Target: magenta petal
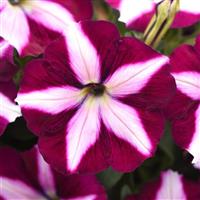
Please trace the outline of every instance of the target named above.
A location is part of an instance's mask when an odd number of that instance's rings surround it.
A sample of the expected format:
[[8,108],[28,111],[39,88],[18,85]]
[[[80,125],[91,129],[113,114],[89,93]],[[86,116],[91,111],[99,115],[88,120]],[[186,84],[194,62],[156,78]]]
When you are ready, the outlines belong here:
[[79,0],[70,0],[66,1],[60,0],[50,0],[53,2],[57,3],[61,5],[65,8],[70,11],[76,20],[77,21],[85,20],[87,19],[91,19],[92,15],[93,15],[92,2],[91,0],[83,0],[85,1]]
[[14,48],[6,41],[2,38],[0,36],[0,81],[7,81],[11,80],[12,77],[16,71],[17,68],[16,67],[14,64],[13,59]]
[[69,85],[72,85],[77,87],[81,87],[81,83],[78,80],[75,74],[71,68],[70,67],[68,51],[65,39],[66,38],[62,37],[60,38],[54,42],[51,43],[46,49],[44,56],[48,61],[55,65],[54,70],[56,70],[56,74],[60,75],[60,78],[66,80]]
[[[57,197],[65,199],[78,198],[86,199],[88,198],[98,200],[105,200],[107,199],[103,188],[98,182],[95,176],[80,176],[76,175],[68,177],[69,176],[64,176],[51,169],[51,168],[43,159],[38,151],[36,147],[28,151],[21,153],[16,152],[15,150],[7,147],[3,147],[5,148],[0,148],[0,172],[2,184],[2,191],[0,195],[0,199],[8,200],[13,199],[43,199],[47,198],[51,199]],[[12,164],[14,161],[15,165]]]
[[[63,111],[66,109],[65,104],[69,109],[76,105],[77,99],[79,102],[79,98],[74,97],[74,99],[70,99],[76,92],[78,90],[70,86],[76,79],[72,77],[68,79],[70,76],[68,68],[64,65],[65,61],[65,56],[63,63],[59,62],[58,58],[55,63],[53,55],[51,58],[52,62],[50,63],[45,60],[35,60],[29,63],[26,67],[18,96],[16,100],[21,105],[23,114],[28,122],[28,127],[32,129],[36,134],[46,134],[50,132],[50,136],[56,129],[65,127],[65,119]],[[50,124],[51,130],[46,129]],[[78,81],[75,82],[79,85]],[[51,55],[49,52],[47,55]],[[70,101],[66,101],[67,98]],[[29,106],[27,107],[28,103],[29,101]]]
[[172,28],[181,28],[185,27],[190,26],[200,21],[200,14],[195,14],[187,12],[181,11],[179,11],[176,15],[176,16],[172,25]]
[[[144,32],[148,25],[152,17],[156,11],[155,7],[156,5],[156,1],[152,1],[144,0],[139,2],[135,0],[130,1],[128,0],[106,0],[112,7],[120,11],[120,16],[119,20],[125,23],[128,28],[132,29],[137,31]],[[188,2],[187,0],[183,0],[181,1],[180,2],[180,10],[176,15],[173,23],[171,27],[174,28],[181,28],[193,25],[193,24],[198,22],[200,19],[200,10],[198,5],[196,1]]]
[[200,88],[199,82],[200,72],[200,63],[199,44],[197,38],[197,42],[195,47],[187,45],[183,45],[178,48],[172,53],[170,62],[172,66],[171,71],[175,79],[177,87],[177,92],[167,108],[166,111],[167,114],[172,123],[173,136],[177,144],[181,147],[189,151],[194,157],[193,164],[198,163],[200,159],[199,154],[198,145],[199,147],[199,122],[200,118],[199,115],[200,98],[199,94]]
[[125,38],[120,38],[115,40],[110,47],[107,52],[107,56],[106,56],[102,65],[102,81],[104,81],[107,77],[111,75],[119,68],[124,65],[131,64],[133,64],[147,61],[151,59],[157,58],[162,55],[158,53],[157,52],[152,50],[153,49],[149,47],[140,41],[134,38],[128,37],[123,37]]
[[82,176],[80,175],[73,175],[66,177],[65,177],[58,173],[54,172],[55,174],[57,185],[57,192],[58,196],[64,199],[76,198],[79,199],[91,199],[89,198],[96,200],[105,200],[107,199],[103,186],[100,185],[95,176],[91,175]]
[[[156,112],[149,112],[144,110],[136,109],[135,109],[137,112],[142,125],[143,131],[146,133],[148,141],[150,142],[150,146],[148,152],[148,153],[142,149],[138,144],[138,146],[134,146],[134,142],[136,144],[137,139],[135,139],[131,142],[126,141],[123,139],[116,136],[116,133],[108,129],[107,130],[110,137],[111,155],[111,166],[117,170],[122,171],[131,171],[136,168],[146,159],[152,156],[154,153],[157,147],[157,145],[163,133],[164,123],[165,122],[164,117],[160,114]],[[138,138],[139,137],[143,144],[145,144],[145,140],[144,136],[138,134]],[[136,135],[138,131],[135,127],[135,129],[133,129],[135,135]],[[136,119],[132,123],[136,125],[136,122],[135,124]],[[128,134],[125,131],[124,134]],[[139,133],[142,133],[142,129],[141,132]],[[135,155],[133,156],[130,155]]]
[[45,48],[53,41],[59,37],[60,35],[61,34],[48,28],[43,26],[27,16],[27,21],[30,28],[31,26],[31,34],[30,34],[28,39],[29,39],[28,43],[24,46],[21,53],[19,54],[22,56],[31,55],[33,56],[38,55],[44,53]]
[[[111,49],[114,41],[118,40],[120,36],[116,26],[113,24],[109,22],[101,21],[95,22],[91,21],[87,21],[85,22],[81,22],[80,25],[81,25],[84,32],[87,36],[95,48],[97,52],[100,57],[100,64],[103,65],[104,65],[105,59],[107,58],[108,54],[109,51],[111,54],[113,49]],[[104,74],[104,70],[100,73]]]
[[8,123],[15,121],[16,118],[20,116],[21,116],[20,108],[14,103],[14,99],[16,96],[16,92],[17,94],[16,88],[13,82],[12,81],[8,81],[6,82],[0,82],[0,101],[2,105],[1,104],[0,111],[0,135],[3,134],[4,131]]
[[159,178],[156,179],[146,184],[138,195],[134,195],[127,198],[127,200],[144,200],[149,199],[147,200],[164,199],[181,199],[195,200],[199,198],[200,196],[199,188],[200,184],[200,180],[194,181],[185,178],[184,176],[172,171],[173,170],[167,170],[169,171],[162,172],[162,173]]
[[[91,175],[83,176],[78,175],[66,176],[57,172],[52,169],[48,168],[50,169],[53,176],[53,180],[55,181],[56,193],[60,198],[67,198],[65,199],[74,198],[82,198],[80,197],[86,198],[87,196],[98,200],[105,200],[106,196],[103,188],[98,182],[95,176]],[[48,185],[49,180],[48,179],[46,183],[44,182],[42,183],[38,178],[39,176],[38,171],[42,169],[42,165],[44,165],[45,160],[41,161],[42,157],[41,156],[36,148],[34,148],[22,154],[24,160],[26,164],[26,166],[29,171],[31,175],[35,175],[34,180],[43,184],[43,190],[46,184],[47,187]],[[59,155],[62,155],[63,150],[59,149]],[[34,166],[34,172],[32,166]],[[41,157],[40,159],[38,158]]]
[[[2,184],[2,186],[4,186],[7,188],[2,188],[3,192],[3,193],[0,194],[0,198],[2,197],[6,200],[14,198],[42,198],[41,189],[38,184],[34,184],[31,180],[25,166],[23,161],[18,152],[15,151],[15,150],[8,147],[1,147],[0,150],[0,173]],[[12,164],[15,163],[15,165]]]

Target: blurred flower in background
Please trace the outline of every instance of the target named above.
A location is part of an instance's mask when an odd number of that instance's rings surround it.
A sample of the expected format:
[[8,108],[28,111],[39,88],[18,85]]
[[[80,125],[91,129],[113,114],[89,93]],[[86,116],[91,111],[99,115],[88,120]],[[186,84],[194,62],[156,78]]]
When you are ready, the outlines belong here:
[[51,168],[43,159],[39,152],[37,147],[35,147],[30,150],[20,153],[13,149],[9,147],[1,147],[0,150],[0,199],[9,200],[20,200],[24,199],[29,200],[55,200],[59,199],[64,200],[107,200],[106,195],[102,186],[98,182],[95,176],[90,175],[84,176],[75,175],[69,176],[62,176],[57,172],[51,169]]
[[16,48],[19,54],[23,56],[28,55],[37,55],[43,53],[44,49],[50,42],[58,37],[59,33],[63,33],[63,32],[70,23],[81,20],[86,19],[90,19],[92,16],[92,5],[90,0],[69,0],[65,1],[61,0],[0,0],[0,17],[1,21],[0,36],[9,42],[9,44]]
[[200,35],[196,41],[195,46],[183,45],[174,50],[174,51],[170,57],[171,72],[174,77],[176,81],[177,88],[177,92],[175,96],[170,103],[167,109],[167,113],[169,118],[172,122],[172,133],[177,144],[182,148],[187,150],[194,156],[193,163],[199,163],[200,161],[200,107]]
[[127,200],[179,200],[195,200],[200,199],[200,189],[199,191],[200,185],[200,180],[190,180],[186,178],[182,175],[177,172],[171,171],[173,170],[167,170],[169,171],[162,172],[160,176],[160,177],[155,180],[148,183],[144,186],[139,194],[128,197]]
[[[112,7],[120,11],[120,16],[119,20],[125,23],[126,23],[127,27],[134,30],[143,32],[146,28],[150,21],[152,17],[156,12],[156,7],[160,2],[161,4],[162,0],[106,0]],[[196,0],[179,0],[179,12],[177,12],[176,16],[172,25],[172,28],[181,28],[192,25],[200,20],[200,2]],[[175,1],[177,0],[172,0]]]

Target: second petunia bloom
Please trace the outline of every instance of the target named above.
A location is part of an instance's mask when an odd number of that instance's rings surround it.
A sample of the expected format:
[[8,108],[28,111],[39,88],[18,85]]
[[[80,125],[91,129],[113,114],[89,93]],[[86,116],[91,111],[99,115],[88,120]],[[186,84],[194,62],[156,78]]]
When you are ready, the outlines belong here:
[[[151,19],[156,12],[156,7],[159,3],[163,1],[164,0],[106,0],[112,7],[120,11],[120,16],[119,20],[125,23],[127,23],[126,24],[128,28],[143,32],[146,28]],[[181,28],[185,27],[190,26],[200,21],[200,2],[196,0],[179,0],[179,10],[176,15],[176,16],[172,25],[172,28]]]
[[84,172],[96,172],[104,169],[109,166],[120,171],[130,171],[136,168],[147,158],[152,156],[155,150],[163,131],[165,121],[162,113],[162,109],[169,100],[170,96],[174,93],[175,85],[174,80],[169,73],[168,66],[168,58],[152,50],[152,49],[136,39],[127,37],[121,38],[115,26],[109,22],[99,21],[98,22],[86,21],[69,27],[65,37],[53,43],[47,48],[43,59],[31,61],[26,68],[20,90],[18,94],[17,101],[21,107],[23,114],[27,121],[30,129],[39,136],[39,148],[45,159],[54,167],[61,171],[69,173]]
[[183,45],[174,50],[170,58],[172,69],[171,67],[171,72],[175,79],[177,87],[177,91],[176,94],[170,103],[167,109],[167,113],[172,123],[172,132],[175,140],[178,145],[182,148],[187,150],[194,156],[193,163],[200,169],[200,151],[199,147],[200,143],[200,36],[198,36],[196,42],[195,46]]

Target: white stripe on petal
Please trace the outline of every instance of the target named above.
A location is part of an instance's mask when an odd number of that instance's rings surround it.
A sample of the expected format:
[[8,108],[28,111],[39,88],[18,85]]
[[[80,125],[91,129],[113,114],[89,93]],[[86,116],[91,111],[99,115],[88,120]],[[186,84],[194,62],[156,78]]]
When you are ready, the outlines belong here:
[[27,15],[35,21],[42,24],[46,27],[48,28],[62,33],[66,28],[68,25],[74,22],[75,22],[75,20],[70,12],[66,9],[57,3],[49,1],[43,0],[31,1],[29,0],[29,2],[22,5]]
[[195,100],[199,100],[200,98],[200,73],[196,72],[191,72],[190,70],[190,72],[172,73],[176,81],[176,83],[178,90],[179,90],[186,95]]
[[128,24],[128,25],[132,22],[134,21],[143,15],[153,10],[153,8],[154,4],[152,0],[121,0],[120,4],[118,10],[119,8],[120,13],[120,17],[119,20]]
[[101,108],[101,115],[103,119],[103,121],[108,129],[112,130],[112,131],[115,135],[123,140],[127,141],[131,145],[135,147],[138,151],[145,155],[150,155],[152,146],[151,147],[151,142],[147,134],[144,129],[137,112],[132,108],[131,107],[109,97],[108,97],[102,101]]
[[67,46],[69,57],[71,67],[77,76],[80,82],[84,84],[86,84],[92,82],[98,82],[100,78],[100,70],[99,57],[95,48],[85,33],[84,33],[79,24],[75,24],[66,29],[66,30],[65,34],[67,43]]
[[200,162],[200,147],[199,149],[200,145],[200,104],[199,106],[195,113],[195,132],[193,136],[190,144],[188,148],[188,150],[194,157],[193,161],[192,161],[194,164]]
[[7,97],[1,93],[0,94],[0,116],[1,116],[6,119],[7,119],[8,122],[11,122],[15,121],[16,118],[21,116],[21,114],[20,107],[18,106]]
[[162,66],[168,62],[168,58],[164,56],[161,56],[156,58],[146,61],[133,64],[130,64],[122,66],[110,77],[105,81],[105,84],[107,88],[109,93],[114,96],[122,96],[131,94],[136,93],[140,90],[147,84],[150,79]]
[[63,199],[63,198],[60,200],[95,200],[97,196],[95,195],[88,195],[86,196],[79,197],[71,198]]
[[180,0],[180,11],[184,11],[192,14],[200,14],[200,1],[198,0]]
[[5,177],[1,177],[0,180],[0,196],[4,198],[6,200],[45,200],[47,199],[43,196],[33,188],[32,188],[23,182],[18,180],[13,180]]
[[16,100],[19,104],[21,107],[39,110],[47,113],[56,114],[61,112],[66,109],[69,109],[76,105],[80,102],[82,98],[81,94],[79,90],[75,88],[67,86],[62,86],[64,87],[53,87],[46,89],[31,92],[27,93],[19,93],[16,99]]
[[67,163],[68,167],[71,171],[76,170],[82,158],[89,148],[93,145],[94,145],[97,140],[99,136],[100,125],[99,112],[99,100],[98,98],[88,97],[80,108],[70,121],[67,128],[66,145],[67,143]]
[[7,5],[0,13],[0,36],[1,36],[6,40],[13,46],[17,49],[20,54],[22,50],[28,43],[29,41],[29,28],[27,20],[21,8],[17,6],[13,6]]
[[185,194],[184,191],[182,182],[181,178],[182,176],[177,173],[170,170],[167,170],[169,171],[163,173],[161,177],[161,185],[156,196],[156,200],[185,200],[187,199]]
[[45,192],[48,196],[56,196],[56,189],[53,175],[52,171],[50,167],[45,161],[41,155],[37,147],[36,149],[37,155],[38,171],[38,179],[40,184]]

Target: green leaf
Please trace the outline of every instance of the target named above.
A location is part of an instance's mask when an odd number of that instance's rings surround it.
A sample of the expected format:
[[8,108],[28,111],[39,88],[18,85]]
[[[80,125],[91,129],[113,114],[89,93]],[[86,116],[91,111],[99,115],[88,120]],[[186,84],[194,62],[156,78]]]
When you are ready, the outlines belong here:
[[121,178],[123,174],[124,173],[120,173],[115,171],[111,168],[108,168],[108,169],[98,174],[97,173],[97,177],[100,181],[105,187],[107,190],[113,187]]

